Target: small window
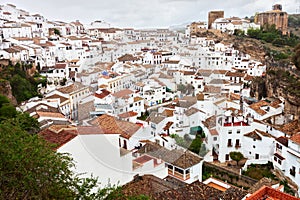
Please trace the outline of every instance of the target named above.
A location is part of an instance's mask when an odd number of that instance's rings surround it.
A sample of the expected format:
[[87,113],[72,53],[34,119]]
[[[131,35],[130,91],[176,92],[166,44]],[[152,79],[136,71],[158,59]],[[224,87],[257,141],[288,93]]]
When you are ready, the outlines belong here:
[[229,129],[228,134],[232,134],[232,130],[230,130]]
[[259,159],[259,154],[255,154],[255,159]]
[[240,134],[241,130],[239,128],[237,131],[237,134]]
[[213,137],[213,141],[217,141],[217,137]]
[[228,161],[229,159],[229,154],[226,154],[225,156],[225,160]]

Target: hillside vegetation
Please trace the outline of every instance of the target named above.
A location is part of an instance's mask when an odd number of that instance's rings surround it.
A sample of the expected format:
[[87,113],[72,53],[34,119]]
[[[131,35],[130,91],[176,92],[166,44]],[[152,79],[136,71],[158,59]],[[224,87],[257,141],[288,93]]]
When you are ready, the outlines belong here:
[[[31,64],[19,63],[13,64],[9,61],[8,65],[0,65],[0,93],[6,96],[14,102],[14,98],[18,104],[22,102],[31,98],[39,95],[38,90],[38,86],[46,86],[46,78],[41,76],[37,72],[32,76],[28,74],[28,70],[29,70],[33,67]],[[10,97],[10,93],[12,96],[14,97]]]

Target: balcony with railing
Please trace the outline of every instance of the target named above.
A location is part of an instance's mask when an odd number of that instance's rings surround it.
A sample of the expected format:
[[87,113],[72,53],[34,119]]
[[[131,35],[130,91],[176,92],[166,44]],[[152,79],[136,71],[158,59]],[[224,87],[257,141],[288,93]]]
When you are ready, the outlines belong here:
[[174,166],[174,170],[169,167],[173,167],[171,166],[169,166],[168,169],[168,173],[169,175],[181,180],[185,181],[189,179],[190,179],[190,174],[189,170],[185,170],[179,169],[175,167]]

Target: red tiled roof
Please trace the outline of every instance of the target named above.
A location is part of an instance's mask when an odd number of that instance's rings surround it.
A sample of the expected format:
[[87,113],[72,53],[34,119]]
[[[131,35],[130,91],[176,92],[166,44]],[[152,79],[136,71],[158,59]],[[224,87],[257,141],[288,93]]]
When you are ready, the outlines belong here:
[[167,123],[163,129],[164,130],[166,131],[167,130],[172,126],[174,122],[169,122],[171,121],[167,122]]
[[295,120],[289,123],[284,124],[282,128],[281,127],[281,131],[289,135],[292,135],[296,133],[300,133],[300,122],[299,120]]
[[102,130],[104,134],[119,134],[123,137],[128,139],[138,131],[141,127],[138,125],[130,122],[119,120],[112,116],[106,114],[101,116],[91,121],[91,124],[94,125],[98,126]]
[[134,97],[134,102],[137,102],[143,100],[143,98],[139,97]]
[[277,141],[281,144],[287,147],[288,145],[288,138],[286,137],[280,136],[282,137],[276,138],[276,142]]
[[209,130],[211,135],[219,135],[218,131],[215,129],[211,129]]
[[226,76],[235,77],[243,77],[247,74],[243,73],[237,72],[232,72],[228,71],[226,74]]
[[87,135],[100,134],[104,134],[103,130],[96,126],[78,126],[77,128],[79,136],[80,135]]
[[[77,130],[73,128],[69,128],[69,130],[63,129],[61,129],[57,131],[56,132],[54,127],[55,126],[53,126],[51,127],[40,132],[37,134],[40,136],[48,142],[56,145],[55,148],[56,149],[60,148],[62,146],[70,141],[77,136]],[[51,130],[52,127],[53,127],[54,129],[54,130]]]
[[69,94],[73,92],[77,91],[83,88],[84,86],[80,83],[77,83],[73,84],[63,87],[57,89],[58,91],[65,94]]
[[294,142],[298,143],[300,146],[300,133],[299,133],[292,135],[289,139],[293,141]]
[[59,98],[60,99],[60,103],[62,103],[68,100],[68,98],[66,98],[58,94],[56,94],[46,97],[46,99],[55,99]]
[[257,140],[262,140],[262,138],[257,132],[257,130],[253,130],[255,131],[252,131],[248,133],[247,133],[243,135]]
[[55,63],[57,64],[53,67],[56,69],[65,69],[67,65],[66,63]]
[[117,115],[121,118],[126,118],[133,117],[138,115],[138,113],[131,111],[127,112]]
[[134,93],[135,92],[129,89],[125,89],[123,90],[122,90],[118,92],[112,94],[114,97],[121,98],[129,95]]
[[135,162],[142,164],[154,159],[156,159],[148,155],[143,155],[133,160]]
[[102,88],[101,93],[95,93],[94,96],[98,98],[102,99],[109,95],[110,93],[111,95],[111,92],[105,89],[103,89]]
[[265,115],[267,112],[261,109],[262,106],[266,106],[270,104],[266,102],[267,101],[261,100],[261,101],[251,104],[249,107],[259,114],[261,115]]
[[202,92],[207,93],[221,93],[221,87],[217,87],[209,85],[205,85],[204,87],[204,91]]
[[162,115],[169,117],[172,117],[174,114],[174,110],[165,109],[162,113]]
[[62,114],[60,113],[46,112],[42,112],[38,111],[36,112],[39,117],[43,117],[56,118],[64,118],[66,117]]
[[121,62],[130,61],[134,61],[138,60],[138,58],[133,56],[134,55],[128,54],[126,54],[122,56],[117,59]]
[[272,188],[268,186],[263,186],[262,188],[255,192],[253,194],[246,198],[246,200],[256,200],[260,199],[273,200],[299,200],[299,199],[293,196],[275,189]]

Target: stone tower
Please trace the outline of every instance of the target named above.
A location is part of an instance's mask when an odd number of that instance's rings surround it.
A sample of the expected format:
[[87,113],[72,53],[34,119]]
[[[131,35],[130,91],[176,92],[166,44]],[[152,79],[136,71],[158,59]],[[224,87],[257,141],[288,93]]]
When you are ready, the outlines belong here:
[[261,26],[270,25],[275,25],[276,29],[281,31],[283,35],[287,35],[288,33],[288,16],[287,12],[282,11],[282,7],[280,4],[276,4],[271,7],[274,8],[270,11],[259,13],[255,16],[255,23],[257,23],[261,25]]
[[208,29],[211,29],[211,26],[214,21],[219,18],[224,18],[224,11],[210,11],[208,14]]

